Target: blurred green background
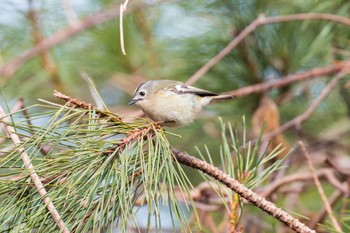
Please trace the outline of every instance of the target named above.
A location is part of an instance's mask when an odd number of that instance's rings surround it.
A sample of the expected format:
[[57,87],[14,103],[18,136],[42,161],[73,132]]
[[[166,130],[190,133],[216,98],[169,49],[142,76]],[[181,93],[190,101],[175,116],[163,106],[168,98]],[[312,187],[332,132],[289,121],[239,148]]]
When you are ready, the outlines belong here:
[[[124,37],[127,56],[121,54],[118,17],[111,17],[104,22],[79,32],[35,57],[27,60],[12,73],[0,75],[0,83],[9,105],[14,105],[19,97],[23,97],[26,105],[36,104],[38,98],[57,101],[52,95],[55,89],[75,98],[94,103],[87,81],[82,78],[81,72],[85,72],[93,79],[100,94],[111,110],[123,116],[128,116],[138,109],[127,106],[133,91],[139,83],[149,79],[171,79],[185,81],[210,59],[218,53],[250,23],[260,15],[272,16],[305,13],[328,13],[348,17],[350,13],[350,2],[346,0],[293,0],[232,0],[158,1],[150,0],[138,1],[130,1],[124,17]],[[350,57],[350,31],[348,26],[328,21],[314,20],[306,20],[265,25],[257,29],[198,81],[193,85],[217,93],[238,89],[246,86],[278,80],[289,74],[305,72],[314,68],[335,64]],[[0,70],[6,64],[36,45],[44,38],[57,37],[56,33],[62,30],[70,30],[82,20],[104,12],[117,15],[122,1],[106,0],[2,0],[0,6]],[[259,106],[260,97],[265,94],[274,100],[279,109],[280,125],[301,114],[320,93],[333,75],[308,81],[296,83],[280,89],[275,89],[268,92],[245,96],[234,101],[208,106],[197,121],[185,128],[168,130],[182,136],[169,138],[174,147],[196,154],[195,146],[202,148],[205,143],[214,155],[218,150],[220,139],[220,130],[217,116],[223,117],[224,121],[241,122],[242,116],[246,116],[249,138],[255,138],[251,124],[252,115]],[[343,78],[340,84],[318,108],[301,129],[292,129],[284,134],[291,146],[302,135],[311,145],[327,147],[324,141],[335,141],[341,145],[347,145],[349,141],[349,131],[342,132],[349,126],[350,98],[350,84],[348,78]],[[341,155],[348,154],[348,150],[341,151]]]

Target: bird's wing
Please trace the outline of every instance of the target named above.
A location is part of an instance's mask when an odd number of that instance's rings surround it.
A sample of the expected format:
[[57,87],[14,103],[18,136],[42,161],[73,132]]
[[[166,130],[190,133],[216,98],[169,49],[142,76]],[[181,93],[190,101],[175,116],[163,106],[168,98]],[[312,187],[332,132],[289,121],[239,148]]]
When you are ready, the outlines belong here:
[[178,84],[173,87],[173,91],[177,93],[182,94],[188,93],[197,95],[202,97],[209,96],[217,96],[218,94],[210,92],[205,90],[190,86],[188,86],[184,84]]

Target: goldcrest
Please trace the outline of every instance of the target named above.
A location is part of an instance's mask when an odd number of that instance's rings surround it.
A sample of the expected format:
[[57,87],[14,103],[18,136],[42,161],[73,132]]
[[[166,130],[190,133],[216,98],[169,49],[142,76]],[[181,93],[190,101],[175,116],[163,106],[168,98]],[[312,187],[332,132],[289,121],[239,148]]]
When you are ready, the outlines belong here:
[[186,85],[182,82],[170,80],[151,80],[153,81],[148,81],[138,86],[134,93],[134,96],[129,105],[135,104],[140,107],[145,114],[154,121],[159,122],[164,126],[173,127],[178,127],[186,125],[190,123],[195,119],[197,114],[201,111],[204,106],[215,100],[233,99],[233,96],[224,95],[220,95],[194,87]]

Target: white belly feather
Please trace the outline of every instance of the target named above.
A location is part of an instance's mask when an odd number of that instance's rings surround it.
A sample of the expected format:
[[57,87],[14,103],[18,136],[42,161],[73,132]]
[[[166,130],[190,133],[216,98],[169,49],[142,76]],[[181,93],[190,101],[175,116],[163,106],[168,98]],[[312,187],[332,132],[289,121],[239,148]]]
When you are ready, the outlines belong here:
[[141,106],[140,106],[145,113],[149,117],[154,121],[171,122],[176,122],[176,126],[186,125],[192,122],[197,114],[201,111],[202,107],[210,102],[211,98],[209,97],[201,97],[191,94],[179,94],[169,91],[163,91],[162,93],[158,93],[157,99],[148,101]]

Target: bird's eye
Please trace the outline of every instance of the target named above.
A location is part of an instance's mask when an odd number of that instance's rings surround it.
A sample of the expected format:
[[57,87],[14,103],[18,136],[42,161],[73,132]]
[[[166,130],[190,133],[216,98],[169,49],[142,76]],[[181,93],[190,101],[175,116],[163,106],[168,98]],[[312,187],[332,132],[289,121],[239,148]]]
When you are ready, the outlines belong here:
[[146,93],[144,91],[140,91],[139,94],[141,96],[145,96]]

